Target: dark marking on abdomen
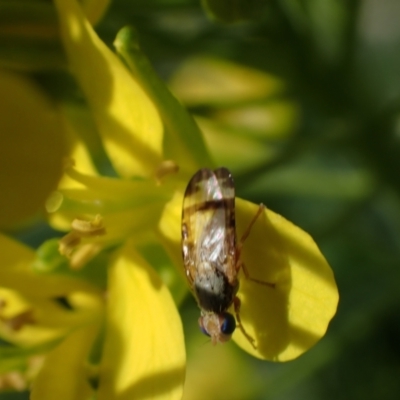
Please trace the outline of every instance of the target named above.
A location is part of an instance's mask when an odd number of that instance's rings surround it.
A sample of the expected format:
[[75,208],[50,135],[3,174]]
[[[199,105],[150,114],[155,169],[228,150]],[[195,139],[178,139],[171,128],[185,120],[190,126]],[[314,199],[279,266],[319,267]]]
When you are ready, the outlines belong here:
[[213,291],[200,285],[199,283],[194,283],[194,291],[198,301],[200,307],[205,310],[211,312],[220,313],[228,309],[231,305],[236,294],[238,289],[237,285],[234,286],[229,283],[227,277],[219,271],[218,273],[218,277],[215,278],[222,280],[222,287],[217,291]]

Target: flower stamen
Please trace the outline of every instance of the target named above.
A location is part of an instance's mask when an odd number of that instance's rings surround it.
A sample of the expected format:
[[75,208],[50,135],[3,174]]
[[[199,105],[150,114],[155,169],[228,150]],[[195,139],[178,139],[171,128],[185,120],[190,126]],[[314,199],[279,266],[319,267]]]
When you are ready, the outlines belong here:
[[33,324],[36,322],[33,316],[33,311],[34,310],[30,309],[15,315],[16,316],[10,318],[6,318],[2,316],[0,316],[0,321],[8,328],[13,331],[18,331],[22,329],[25,325],[29,324]]
[[71,267],[75,269],[80,268],[87,261],[99,252],[102,248],[98,244],[88,243],[73,254],[74,251],[81,242],[82,238],[90,238],[104,235],[106,234],[106,230],[103,224],[103,218],[99,215],[97,215],[91,220],[74,219],[71,224],[72,230],[62,238],[59,240],[59,253],[71,259]]
[[102,250],[103,246],[99,244],[95,243],[88,243],[83,245],[72,254],[70,260],[70,265],[71,269],[75,270],[79,270],[85,265]]
[[73,219],[71,226],[74,231],[82,237],[87,237],[100,236],[105,234],[106,232],[105,228],[103,224],[103,219],[98,213],[93,220],[89,221],[78,219]]
[[177,173],[179,170],[179,165],[177,164],[172,160],[164,160],[158,167],[155,172],[155,178],[158,185],[162,183],[163,178],[169,175]]

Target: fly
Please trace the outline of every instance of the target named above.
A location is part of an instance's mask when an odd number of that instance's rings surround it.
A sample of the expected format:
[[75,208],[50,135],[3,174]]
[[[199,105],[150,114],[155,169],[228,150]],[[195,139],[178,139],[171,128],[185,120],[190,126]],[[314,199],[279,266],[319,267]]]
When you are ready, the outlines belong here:
[[[255,340],[246,331],[241,323],[240,312],[240,300],[237,296],[239,285],[238,274],[241,268],[248,280],[271,287],[276,285],[251,278],[245,266],[240,259],[241,249],[250,232],[253,225],[266,207],[262,203],[239,242],[236,239],[235,208],[235,190],[233,178],[229,170],[225,168],[219,168],[214,171],[207,169],[201,169],[191,178],[186,189],[183,202],[182,217],[182,249],[184,265],[188,281],[201,310],[199,325],[202,331],[211,338],[212,343],[225,342],[230,339],[237,325],[255,349]],[[233,305],[235,316],[227,310]]]

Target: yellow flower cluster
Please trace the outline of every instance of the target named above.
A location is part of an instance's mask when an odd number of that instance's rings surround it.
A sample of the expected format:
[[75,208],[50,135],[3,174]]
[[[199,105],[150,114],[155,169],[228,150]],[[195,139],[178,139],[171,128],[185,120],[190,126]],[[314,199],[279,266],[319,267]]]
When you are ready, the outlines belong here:
[[[53,228],[69,232],[59,243],[50,242],[35,252],[4,236],[0,236],[0,334],[2,338],[20,347],[19,360],[35,354],[46,354],[43,364],[33,382],[32,399],[68,399],[89,399],[96,392],[97,399],[182,398],[186,358],[182,326],[177,306],[187,290],[184,282],[180,243],[180,225],[183,194],[188,179],[198,168],[214,166],[197,125],[156,75],[138,46],[134,31],[126,27],[117,36],[115,47],[123,62],[100,40],[75,0],[55,0],[62,39],[70,70],[84,94],[87,106],[79,110],[62,103],[55,111],[29,87],[26,101],[19,99],[19,104],[29,105],[33,137],[49,142],[46,155],[36,151],[34,140],[27,137],[19,126],[14,127],[29,150],[14,143],[0,143],[0,148],[15,149],[15,164],[20,166],[24,180],[20,185],[17,175],[1,176],[2,186],[24,188],[26,194],[11,189],[9,203],[1,203],[0,212],[13,209],[17,216],[24,217],[37,209],[58,181],[58,188],[48,198],[46,206]],[[257,358],[276,361],[286,361],[297,357],[314,345],[325,334],[329,322],[337,310],[338,294],[332,271],[316,245],[309,235],[280,216],[267,209],[254,228],[243,249],[243,259],[251,275],[267,282],[276,282],[276,290],[267,291],[242,277],[239,294],[242,304],[241,317],[249,334],[257,340],[258,348],[254,349],[238,329],[232,339],[243,349]],[[85,129],[94,129],[117,177],[109,177],[99,174],[81,137]],[[256,212],[258,205],[237,198],[237,228],[239,238]],[[145,248],[164,254],[168,265],[150,265],[152,257],[146,257]],[[104,271],[105,280],[90,279],[89,264]],[[68,161],[61,181],[61,160],[66,151],[66,142],[69,146]],[[0,220],[5,225],[16,221],[12,214],[5,211]],[[39,191],[37,180],[29,187],[31,173],[44,178]],[[18,87],[19,81],[5,73],[5,81]],[[10,115],[10,124],[19,123],[16,112]],[[89,116],[94,126],[81,122]],[[55,131],[63,132],[65,136],[54,136]],[[0,90],[5,85],[0,74]]]

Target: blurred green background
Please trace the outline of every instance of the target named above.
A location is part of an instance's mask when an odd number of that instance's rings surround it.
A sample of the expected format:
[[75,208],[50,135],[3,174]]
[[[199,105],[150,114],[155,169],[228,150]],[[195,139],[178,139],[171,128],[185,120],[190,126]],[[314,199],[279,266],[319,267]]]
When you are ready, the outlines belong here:
[[[400,2],[395,0],[209,0],[114,0],[96,29],[102,39],[111,46],[116,33],[123,25],[132,24],[138,31],[142,49],[177,96],[199,120],[217,163],[224,164],[234,172],[238,196],[262,203],[311,233],[334,270],[341,296],[338,312],[325,336],[313,349],[296,360],[283,364],[264,362],[251,358],[231,344],[214,348],[206,344],[197,327],[198,310],[192,298],[188,298],[181,310],[184,320],[188,346],[188,374],[185,399],[297,399],[400,399],[400,56]],[[57,35],[44,34],[40,27],[57,32],[57,21],[50,0],[0,0],[0,61],[3,66],[25,72],[32,76],[52,95],[59,98],[74,98],[75,92],[69,76],[62,70],[65,60]],[[49,232],[41,226],[19,236],[32,245],[38,245]],[[236,80],[246,88],[248,78],[249,92],[230,95],[229,88]],[[0,393],[0,399],[28,399],[28,393]],[[218,60],[206,69],[200,60]],[[264,90],[256,91],[258,82],[267,82]],[[28,25],[31,30],[9,28]],[[225,86],[218,80],[226,78]]]

